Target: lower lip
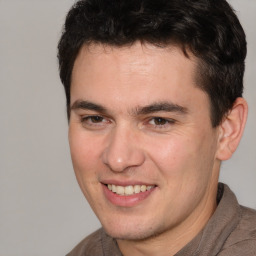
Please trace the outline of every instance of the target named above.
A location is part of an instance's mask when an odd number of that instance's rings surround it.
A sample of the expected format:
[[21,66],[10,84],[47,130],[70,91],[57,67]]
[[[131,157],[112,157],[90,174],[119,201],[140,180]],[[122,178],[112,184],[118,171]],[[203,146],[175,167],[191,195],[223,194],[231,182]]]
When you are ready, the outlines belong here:
[[113,204],[117,206],[126,207],[131,207],[135,206],[146,199],[151,195],[154,190],[155,192],[155,187],[147,191],[138,193],[133,195],[125,196],[127,195],[119,195],[109,190],[106,185],[102,184],[105,197]]

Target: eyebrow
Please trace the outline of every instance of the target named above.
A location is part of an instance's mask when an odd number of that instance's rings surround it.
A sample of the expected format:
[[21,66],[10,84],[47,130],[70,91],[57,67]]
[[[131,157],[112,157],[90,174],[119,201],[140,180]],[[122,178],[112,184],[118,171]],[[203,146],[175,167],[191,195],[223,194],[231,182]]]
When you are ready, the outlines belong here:
[[186,114],[188,111],[189,110],[185,107],[169,102],[158,102],[145,106],[141,107],[137,107],[135,111],[135,115],[145,115],[158,112],[176,112],[180,114]]
[[106,113],[107,112],[106,108],[105,108],[101,105],[97,104],[84,100],[78,100],[74,102],[71,107],[71,110],[83,109],[84,110],[90,110],[98,112]]
[[[181,114],[185,114],[188,112],[187,108],[171,102],[167,102],[165,101],[163,102],[159,102],[153,103],[149,105],[143,106],[139,106],[134,109],[130,113],[135,116],[140,115],[145,115],[154,113],[159,112],[175,112]],[[101,105],[85,100],[77,100],[72,104],[71,109],[71,110],[75,110],[79,109],[96,111],[97,112],[106,113],[108,112],[106,108]]]

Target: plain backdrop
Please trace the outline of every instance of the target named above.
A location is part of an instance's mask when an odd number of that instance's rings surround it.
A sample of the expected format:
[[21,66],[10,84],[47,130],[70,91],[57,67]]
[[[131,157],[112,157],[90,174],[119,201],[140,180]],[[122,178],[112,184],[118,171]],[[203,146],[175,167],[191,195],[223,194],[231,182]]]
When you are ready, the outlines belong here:
[[[64,91],[59,80],[56,53],[56,48],[65,15],[74,1],[68,0],[0,0],[0,256],[53,256],[64,255],[85,236],[100,226],[77,185],[70,160],[67,136],[68,125],[66,120]],[[255,101],[256,95],[255,83],[256,77],[256,0],[232,0],[230,2],[236,10],[247,34],[248,46],[248,56],[246,62],[245,87],[245,97],[249,103],[250,111],[246,130],[242,141],[237,151],[231,159],[223,164],[220,179],[228,184],[235,192],[241,204],[256,208],[256,105]]]

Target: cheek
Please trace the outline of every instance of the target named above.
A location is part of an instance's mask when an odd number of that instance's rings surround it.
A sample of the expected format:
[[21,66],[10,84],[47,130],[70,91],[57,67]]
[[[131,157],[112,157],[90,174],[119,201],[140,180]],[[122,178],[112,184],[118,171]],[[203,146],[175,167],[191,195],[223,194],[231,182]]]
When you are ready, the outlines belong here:
[[70,124],[69,131],[69,142],[72,160],[75,165],[80,165],[84,166],[85,165],[89,165],[95,161],[95,159],[98,155],[100,150],[99,145],[101,145],[102,144],[98,142],[96,138],[94,138],[89,134],[85,132],[82,128],[78,127],[75,125]]
[[150,146],[148,146],[150,153],[150,157],[154,163],[160,171],[165,176],[168,183],[177,183],[182,184],[182,182],[194,184],[199,182],[201,180],[205,180],[209,176],[211,171],[212,172],[214,155],[213,142],[205,139],[204,136],[195,136],[195,133],[194,136],[173,136],[170,138],[161,138],[161,140],[154,141],[154,143]]
[[100,149],[98,149],[100,144],[96,142],[84,132],[79,131],[79,129],[71,126],[69,130],[69,139],[70,149],[73,166],[77,180],[82,190],[85,191],[85,187],[86,188],[97,183],[96,167],[99,163],[99,153]]
[[154,143],[150,146],[149,150],[150,152],[150,156],[153,161],[158,167],[159,169],[167,175],[173,176],[180,175],[183,165],[185,165],[187,161],[191,160],[192,156],[191,155],[192,149],[190,149],[189,141],[187,141],[183,138],[175,137],[170,138],[161,138],[161,140],[154,141]]

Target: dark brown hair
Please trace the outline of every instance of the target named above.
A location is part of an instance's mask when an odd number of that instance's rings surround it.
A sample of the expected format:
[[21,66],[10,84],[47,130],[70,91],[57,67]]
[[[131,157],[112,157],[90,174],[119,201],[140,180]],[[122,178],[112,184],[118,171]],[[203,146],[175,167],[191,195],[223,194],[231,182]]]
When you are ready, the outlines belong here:
[[208,94],[211,104],[211,118],[213,127],[218,126],[227,112],[231,109],[236,98],[242,96],[243,88],[244,62],[246,55],[246,41],[243,29],[231,6],[224,0],[80,0],[72,7],[67,16],[58,48],[58,53],[60,77],[65,89],[66,95],[68,119],[70,110],[70,94],[71,78],[74,62],[82,45],[95,42],[119,47],[139,41],[153,44],[163,47],[174,44],[181,47],[187,57],[186,50],[191,52],[198,58],[197,77],[200,88]]

